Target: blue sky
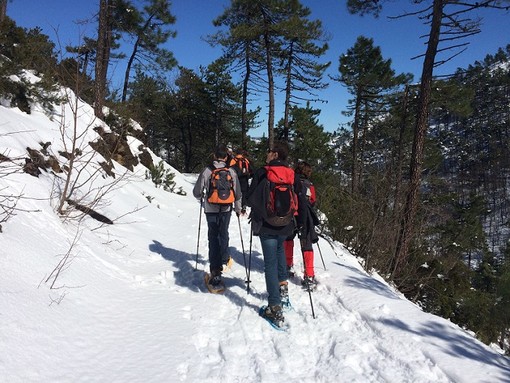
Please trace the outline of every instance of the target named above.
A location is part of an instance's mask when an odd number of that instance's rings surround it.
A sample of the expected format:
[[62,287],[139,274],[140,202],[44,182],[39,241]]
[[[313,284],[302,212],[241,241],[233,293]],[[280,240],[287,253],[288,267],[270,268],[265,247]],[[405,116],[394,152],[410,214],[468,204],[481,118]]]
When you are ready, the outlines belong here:
[[[323,60],[332,62],[327,74],[334,76],[338,75],[338,57],[353,46],[358,36],[363,35],[374,39],[374,45],[381,47],[383,57],[392,59],[393,67],[397,73],[409,72],[415,75],[415,81],[419,80],[422,63],[421,59],[411,60],[411,58],[424,52],[426,40],[419,38],[426,32],[426,28],[414,17],[392,20],[386,17],[401,14],[406,11],[416,10],[410,1],[397,1],[391,2],[382,16],[376,20],[370,16],[361,17],[348,14],[344,0],[302,0],[303,4],[312,10],[311,19],[321,19],[324,28],[331,36],[329,43],[330,48]],[[13,0],[8,3],[8,15],[23,27],[30,28],[38,26],[56,42],[63,47],[70,44],[77,45],[83,35],[94,36],[96,27],[92,18],[98,7],[98,1],[40,0]],[[178,20],[173,27],[178,33],[177,37],[169,41],[167,48],[173,52],[180,65],[193,69],[206,66],[221,55],[221,51],[210,47],[201,37],[213,33],[217,30],[212,24],[212,20],[222,13],[230,0],[173,0],[171,10]],[[471,43],[466,51],[447,64],[436,69],[435,74],[446,74],[454,72],[456,68],[464,67],[491,54],[510,43],[510,32],[509,13],[504,11],[487,10],[479,14],[483,18],[482,33],[470,38]],[[319,121],[327,131],[333,131],[348,120],[340,113],[346,109],[349,95],[341,84],[331,81],[328,89],[320,93],[320,97],[328,102],[311,105],[322,110]],[[111,68],[110,75],[120,79],[125,69],[125,63],[119,63]],[[261,127],[250,133],[256,136],[268,130],[264,122]],[[276,106],[276,122],[282,117],[283,106]],[[260,95],[257,102],[265,106],[266,95]],[[263,109],[261,119],[265,117],[266,109]]]

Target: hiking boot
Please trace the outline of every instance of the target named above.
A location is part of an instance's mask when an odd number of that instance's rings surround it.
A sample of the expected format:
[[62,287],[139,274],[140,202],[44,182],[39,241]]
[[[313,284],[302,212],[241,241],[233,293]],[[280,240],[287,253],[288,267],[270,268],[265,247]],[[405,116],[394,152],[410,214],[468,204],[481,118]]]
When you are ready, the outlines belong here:
[[212,286],[216,287],[217,286],[222,283],[221,271],[217,270],[214,270],[210,272],[210,276],[209,281],[208,283]]
[[221,275],[215,275],[210,278],[209,283],[210,285],[216,287],[220,285],[222,281]]
[[285,281],[281,282],[280,283],[279,289],[280,295],[280,297],[282,301],[284,300],[288,300],[289,295],[288,294],[288,283]]
[[309,291],[315,290],[316,287],[318,283],[315,277],[316,276],[305,276],[303,279],[302,284],[303,288]]
[[282,306],[283,309],[288,310],[291,306],[288,291],[288,285],[287,281],[282,281],[284,282],[280,282],[279,293],[280,291],[280,298]]
[[295,275],[295,271],[293,266],[291,265],[292,266],[287,266],[288,277],[291,278],[293,278]]
[[272,322],[275,326],[280,327],[282,327],[284,322],[284,317],[283,315],[281,306],[275,305],[271,306],[267,306],[262,315],[263,317]]

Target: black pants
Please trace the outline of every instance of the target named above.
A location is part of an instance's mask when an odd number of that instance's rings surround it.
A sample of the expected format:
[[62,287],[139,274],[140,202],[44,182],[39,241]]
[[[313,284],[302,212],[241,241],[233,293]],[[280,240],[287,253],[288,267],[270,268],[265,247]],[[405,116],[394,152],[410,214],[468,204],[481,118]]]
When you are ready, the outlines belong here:
[[206,218],[208,225],[209,261],[211,273],[216,272],[220,272],[222,269],[222,264],[227,262],[229,255],[229,232],[228,232],[231,214],[231,210],[227,212],[215,213],[206,213]]

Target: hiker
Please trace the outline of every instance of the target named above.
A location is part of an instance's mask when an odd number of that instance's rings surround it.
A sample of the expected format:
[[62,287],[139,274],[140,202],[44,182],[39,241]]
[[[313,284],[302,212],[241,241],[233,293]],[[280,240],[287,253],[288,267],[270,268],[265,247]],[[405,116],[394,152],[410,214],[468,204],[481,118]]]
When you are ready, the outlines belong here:
[[240,183],[242,194],[242,213],[244,214],[246,211],[246,195],[248,190],[249,184],[249,179],[253,177],[253,172],[252,168],[251,163],[247,157],[247,151],[243,149],[239,148],[236,152],[235,156],[230,160],[230,167],[234,168],[237,172]]
[[[195,198],[203,200],[206,219],[208,226],[208,236],[210,272],[209,284],[213,286],[217,286],[223,283],[221,276],[224,267],[230,263],[229,248],[229,234],[228,230],[233,205],[235,211],[238,216],[241,214],[241,191],[239,181],[235,170],[227,168],[226,164],[227,156],[227,147],[221,144],[216,147],[212,163],[203,169],[198,178],[193,190],[193,194]],[[220,190],[215,190],[211,178],[214,173],[225,177],[229,177],[229,184],[222,193]],[[216,194],[222,194],[224,193],[229,194],[227,199],[223,201],[216,199]]]
[[313,208],[316,201],[316,197],[315,188],[310,179],[312,172],[312,168],[310,164],[304,161],[300,161],[295,168],[295,172],[299,177],[302,187],[302,194],[305,196],[304,201],[304,208],[300,210],[300,214],[304,214],[300,218],[301,228],[287,238],[284,244],[287,267],[289,276],[294,276],[295,273],[293,265],[294,238],[296,234],[298,235],[304,264],[304,273],[302,283],[304,289],[311,290],[315,289],[317,282],[314,270],[314,254],[312,245],[318,241],[318,236],[315,230],[315,226],[319,224],[318,218]]
[[284,324],[284,319],[282,308],[282,300],[288,300],[288,277],[283,244],[286,238],[294,232],[296,224],[293,211],[291,218],[287,217],[281,226],[277,223],[270,225],[266,210],[268,198],[266,194],[268,189],[266,184],[273,172],[279,174],[286,179],[298,199],[301,191],[301,184],[294,172],[286,163],[288,152],[287,146],[282,143],[275,143],[268,151],[265,166],[256,170],[247,194],[247,202],[251,209],[250,216],[253,235],[259,236],[263,253],[266,287],[268,294],[268,306],[261,315],[280,328]]

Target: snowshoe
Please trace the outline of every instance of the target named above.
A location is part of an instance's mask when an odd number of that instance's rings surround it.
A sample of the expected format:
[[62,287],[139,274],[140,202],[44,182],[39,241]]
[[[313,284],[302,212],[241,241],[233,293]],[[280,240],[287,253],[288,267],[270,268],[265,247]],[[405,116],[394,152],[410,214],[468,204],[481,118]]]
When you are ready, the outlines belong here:
[[302,287],[307,291],[314,291],[316,288],[318,283],[315,277],[316,276],[305,276],[302,281]]
[[281,307],[276,305],[272,306],[267,306],[263,305],[259,310],[259,315],[263,318],[274,328],[280,331],[286,331],[287,327],[284,321],[284,318]]
[[219,294],[217,293],[222,293],[224,292],[226,288],[224,282],[221,277],[221,275],[215,275],[213,278],[210,273],[205,273],[204,279],[205,283],[206,286],[209,292]]

